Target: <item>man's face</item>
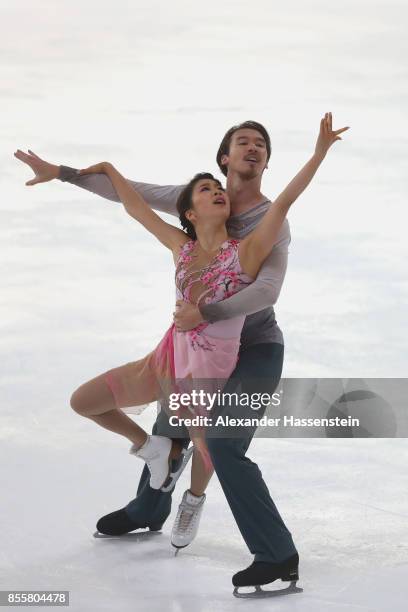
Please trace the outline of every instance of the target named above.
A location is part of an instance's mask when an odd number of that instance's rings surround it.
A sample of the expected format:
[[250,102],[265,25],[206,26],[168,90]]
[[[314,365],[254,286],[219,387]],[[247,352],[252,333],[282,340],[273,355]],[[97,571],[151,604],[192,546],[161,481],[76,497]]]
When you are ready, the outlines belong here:
[[261,133],[254,129],[244,128],[236,131],[232,136],[228,155],[223,155],[220,162],[228,167],[228,172],[236,172],[243,178],[250,179],[262,174],[267,165],[267,154],[266,143]]

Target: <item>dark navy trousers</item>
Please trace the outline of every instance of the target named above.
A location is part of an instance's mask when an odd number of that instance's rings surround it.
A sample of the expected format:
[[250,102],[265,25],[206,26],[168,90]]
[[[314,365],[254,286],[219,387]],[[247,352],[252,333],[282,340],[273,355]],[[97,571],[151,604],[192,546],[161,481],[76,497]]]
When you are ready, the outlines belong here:
[[[224,434],[221,427],[208,429],[207,442],[214,468],[228,503],[243,537],[250,551],[255,557],[255,561],[280,562],[297,552],[291,534],[285,525],[271,497],[259,467],[245,455],[257,427],[225,428]],[[241,349],[237,365],[222,393],[264,393],[273,394],[277,387],[282,373],[284,346],[277,343],[264,343]],[[136,497],[127,505],[126,510],[131,519],[142,524],[153,525],[160,525],[167,519],[171,510],[171,494],[151,489],[149,485],[149,469],[145,466],[140,479]],[[212,414],[213,422],[220,416],[233,418],[253,416],[262,417],[266,407],[253,411],[234,404],[225,406],[217,406]],[[171,437],[172,429],[169,425],[166,412],[161,409],[151,433]],[[188,438],[183,438],[183,443],[186,447],[189,442]]]

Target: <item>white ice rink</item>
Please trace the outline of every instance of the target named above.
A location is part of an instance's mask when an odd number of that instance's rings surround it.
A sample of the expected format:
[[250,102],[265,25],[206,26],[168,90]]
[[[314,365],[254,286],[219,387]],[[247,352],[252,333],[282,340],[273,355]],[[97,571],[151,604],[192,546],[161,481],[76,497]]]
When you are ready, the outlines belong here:
[[54,435],[55,419],[52,428],[38,421],[33,430],[38,443],[26,441],[2,444],[3,467],[1,517],[3,531],[1,553],[1,584],[3,589],[70,589],[71,608],[76,611],[111,610],[170,610],[175,612],[224,610],[231,611],[254,606],[257,610],[342,611],[404,611],[408,595],[406,462],[408,457],[405,441],[381,440],[254,440],[250,456],[259,462],[272,495],[292,533],[301,557],[299,584],[305,592],[280,599],[244,603],[232,597],[231,575],[252,561],[230,513],[218,482],[214,479],[210,485],[198,539],[175,559],[170,544],[170,530],[182,493],[188,485],[187,474],[183,475],[175,493],[173,511],[161,534],[146,538],[133,535],[118,539],[94,539],[92,535],[98,516],[123,506],[134,494],[140,470],[139,461],[127,454],[127,441],[112,439],[108,433],[95,431],[91,424],[78,425],[74,417],[63,415],[58,422],[65,435]]
[[[161,535],[98,540],[91,537],[99,516],[123,506],[134,496],[142,464],[128,454],[128,442],[75,415],[69,407],[69,395],[81,383],[111,367],[145,355],[155,346],[170,322],[173,303],[171,256],[116,205],[62,182],[27,188],[24,183],[32,174],[12,157],[15,148],[31,149],[49,161],[81,167],[107,158],[130,178],[163,184],[184,182],[198,170],[216,171],[215,154],[221,137],[232,124],[248,119],[258,120],[270,130],[273,151],[262,191],[274,199],[312,154],[321,116],[331,109],[335,127],[352,126],[334,145],[312,183],[290,212],[292,239],[287,277],[276,311],[286,340],[284,377],[406,377],[407,313],[406,180],[407,122],[406,109],[406,8],[402,2],[344,1],[336,6],[325,2],[226,1],[201,3],[115,0],[71,2],[4,0],[0,3],[1,38],[0,253],[0,440],[0,589],[70,590],[71,609],[80,612],[99,610],[197,612],[260,610],[403,612],[408,602],[408,545],[407,440],[255,439],[248,454],[257,462],[299,549],[302,593],[277,600],[245,602],[232,598],[231,574],[252,562],[216,479],[211,482],[199,535],[194,544],[174,559],[168,538],[178,502],[188,483],[186,473],[178,484],[172,514]],[[147,426],[155,416],[153,406],[140,417]]]

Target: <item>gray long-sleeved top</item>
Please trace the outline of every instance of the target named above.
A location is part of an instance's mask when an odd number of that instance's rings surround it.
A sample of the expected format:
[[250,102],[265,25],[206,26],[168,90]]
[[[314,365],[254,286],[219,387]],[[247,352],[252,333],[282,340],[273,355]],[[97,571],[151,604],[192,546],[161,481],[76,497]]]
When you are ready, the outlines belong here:
[[[263,264],[256,279],[251,285],[232,296],[220,302],[201,306],[200,311],[207,321],[213,322],[241,315],[247,315],[241,334],[241,346],[246,347],[254,344],[275,342],[283,344],[283,335],[277,324],[273,307],[279,296],[287,268],[288,248],[291,239],[288,221],[285,219],[275,244],[270,254]],[[153,209],[177,216],[176,203],[184,185],[159,185],[130,181],[130,183]],[[109,178],[104,174],[77,175],[76,169],[60,165],[60,180],[71,183],[112,201],[121,202]],[[227,222],[228,234],[240,240],[254,229],[271,204],[271,200],[266,200],[246,212],[231,216]]]

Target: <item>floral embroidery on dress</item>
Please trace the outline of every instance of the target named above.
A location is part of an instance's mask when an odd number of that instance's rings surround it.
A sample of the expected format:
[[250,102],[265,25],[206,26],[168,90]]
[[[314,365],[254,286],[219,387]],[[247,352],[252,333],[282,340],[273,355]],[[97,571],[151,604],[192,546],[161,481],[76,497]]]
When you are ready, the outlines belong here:
[[[231,296],[250,283],[247,276],[242,272],[238,255],[239,240],[233,239],[228,239],[221,246],[217,255],[203,268],[195,271],[190,264],[194,261],[194,257],[191,253],[197,241],[189,240],[182,248],[177,263],[175,277],[177,293],[177,298],[198,305],[215,303]],[[186,332],[189,337],[190,343],[193,349],[214,350],[215,347],[202,332],[208,327],[209,322],[204,321],[193,329]],[[192,299],[191,295],[193,288],[201,290],[197,300]]]
[[190,343],[193,349],[196,350],[199,348],[204,350],[208,350],[212,351],[216,346],[210,342],[201,332],[210,324],[204,321],[193,329],[186,332],[189,335]]

